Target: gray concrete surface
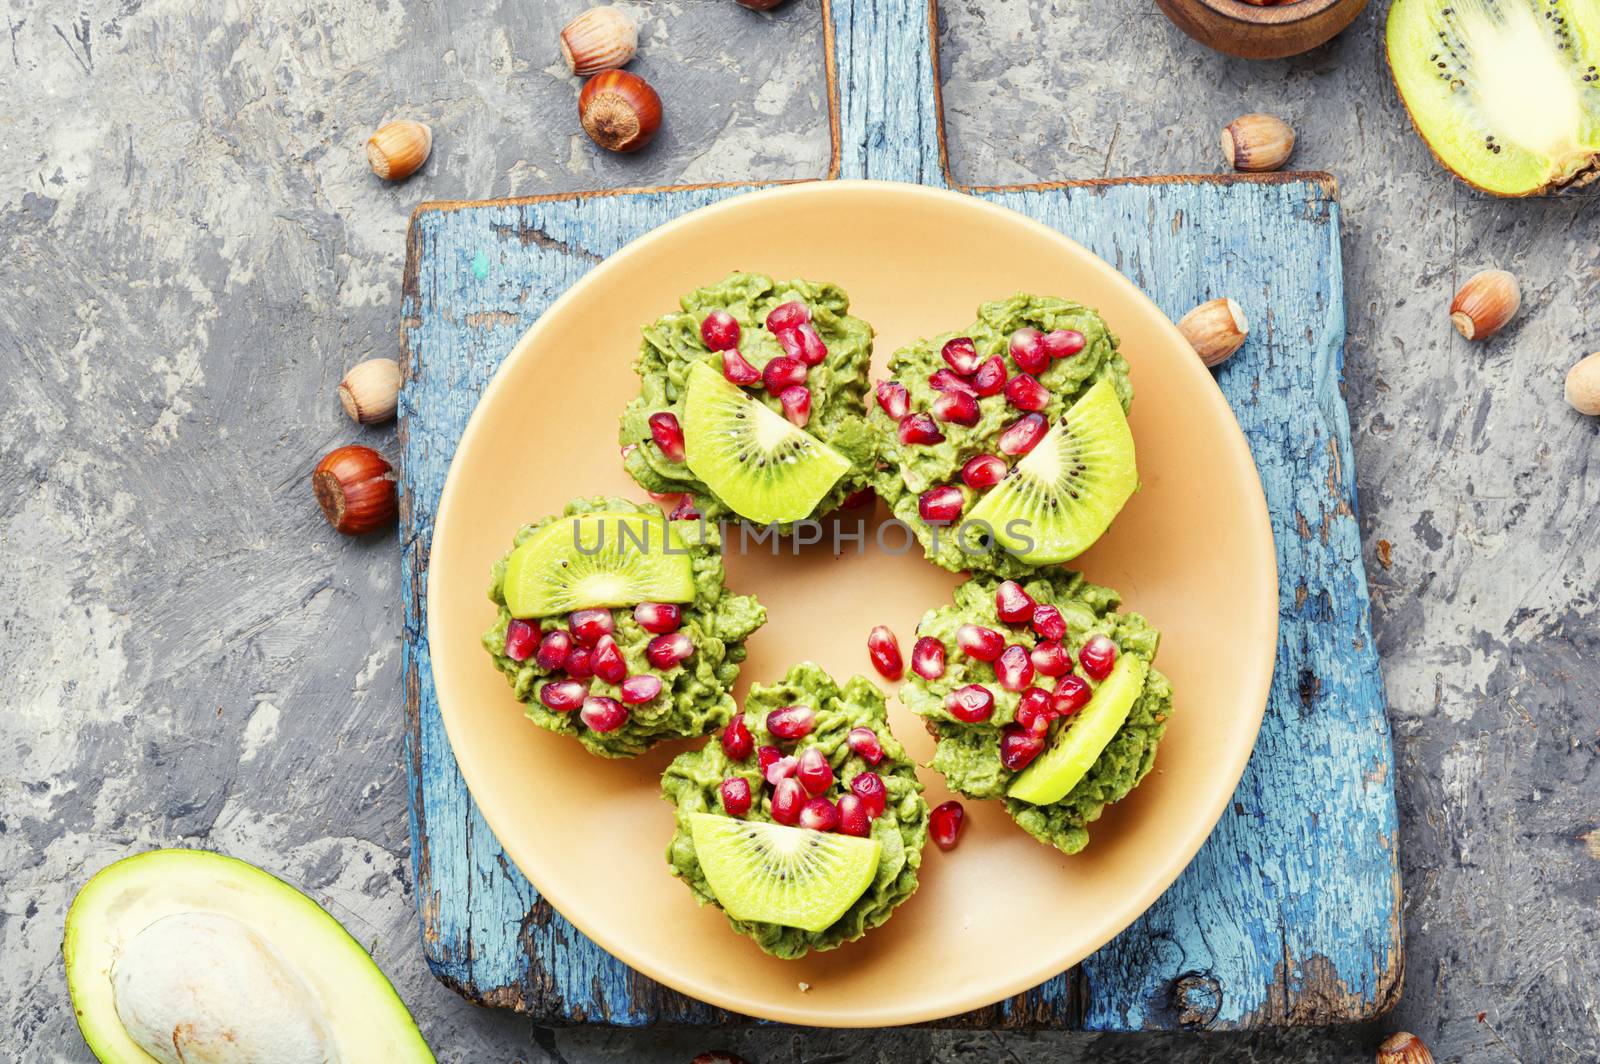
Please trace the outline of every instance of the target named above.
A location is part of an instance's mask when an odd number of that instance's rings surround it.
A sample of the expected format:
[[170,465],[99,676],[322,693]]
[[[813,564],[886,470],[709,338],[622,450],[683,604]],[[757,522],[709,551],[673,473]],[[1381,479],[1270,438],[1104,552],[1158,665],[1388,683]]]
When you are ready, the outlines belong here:
[[[1514,203],[1486,200],[1440,173],[1411,131],[1382,66],[1380,0],[1336,43],[1295,60],[1250,65],[1193,46],[1141,0],[947,2],[941,31],[951,150],[959,178],[983,182],[1218,169],[1216,129],[1243,110],[1275,110],[1300,130],[1295,165],[1334,171],[1344,188],[1350,327],[1349,375],[1364,535],[1398,752],[1408,949],[1408,986],[1398,1014],[1370,1028],[1215,1038],[750,1031],[663,1033],[537,1030],[514,1016],[474,1011],[430,979],[420,961],[410,889],[398,655],[398,558],[391,541],[345,542],[325,528],[305,484],[317,456],[351,438],[389,447],[387,430],[353,431],[333,398],[342,370],[365,356],[395,353],[405,216],[417,200],[515,195],[591,186],[820,174],[828,151],[817,11],[804,0],[762,17],[717,0],[645,4],[641,70],[663,90],[669,121],[658,144],[638,158],[599,157],[576,129],[573,85],[554,58],[554,29],[582,4],[441,0],[241,0],[225,5],[156,0],[0,1],[0,601],[0,1056],[25,1061],[89,1061],[75,1029],[58,957],[62,918],[75,887],[104,862],[153,845],[202,844],[266,864],[324,896],[386,967],[444,1061],[679,1061],[719,1044],[757,1061],[1360,1061],[1384,1030],[1404,1026],[1428,1038],[1440,1061],[1588,1061],[1600,1058],[1600,816],[1595,795],[1600,766],[1600,426],[1560,403],[1561,374],[1600,342],[1600,218],[1593,195]],[[1485,262],[1520,274],[1527,309],[1499,339],[1469,347],[1452,333],[1443,311],[1457,282]],[[393,115],[432,121],[437,149],[421,175],[396,188],[371,178],[361,152],[368,130]]]

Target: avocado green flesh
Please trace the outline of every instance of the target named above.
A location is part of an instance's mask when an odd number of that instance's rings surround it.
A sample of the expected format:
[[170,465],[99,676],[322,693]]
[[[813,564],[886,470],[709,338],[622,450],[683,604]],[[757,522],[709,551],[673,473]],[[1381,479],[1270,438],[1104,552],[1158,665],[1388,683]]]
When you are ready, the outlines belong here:
[[[733,919],[776,924],[815,933],[825,930],[841,918],[875,881],[882,847],[877,840],[703,813],[691,814],[691,834],[699,862],[717,902]],[[762,863],[782,872],[763,872]]]
[[1389,12],[1386,35],[1389,62],[1399,92],[1421,135],[1445,166],[1474,185],[1499,195],[1528,195],[1570,182],[1600,162],[1600,4],[1593,0],[1504,0],[1492,5],[1482,0],[1396,0]]
[[696,592],[693,565],[681,538],[664,517],[641,514],[604,513],[579,515],[551,523],[517,547],[507,560],[504,587],[505,602],[512,616],[525,619],[561,614],[584,608],[632,606],[645,601],[678,603],[693,602]]
[[[406,1008],[368,953],[333,917],[300,891],[247,863],[213,853],[185,850],[158,850],[121,860],[100,871],[80,890],[67,914],[63,947],[69,991],[84,1039],[102,1064],[143,1064],[181,1058],[151,1056],[130,1033],[122,1014],[163,1019],[186,1050],[182,1059],[199,1063],[252,1060],[248,1046],[191,1052],[177,1028],[191,1018],[181,1007],[164,1014],[149,999],[150,982],[131,968],[142,935],[185,922],[208,928],[235,928],[230,940],[265,943],[299,991],[279,1001],[307,1006],[306,1013],[262,1017],[260,1000],[204,977],[209,970],[230,970],[214,956],[195,956],[190,973],[195,992],[214,1007],[206,1019],[223,1025],[294,1033],[320,1027],[329,1042],[327,1060],[341,1064],[382,1061],[398,1064],[431,1064],[435,1060]],[[275,1059],[296,1059],[274,1042]],[[248,971],[253,958],[230,969]]]
[[1095,691],[1091,701],[1069,721],[1050,747],[1014,779],[1007,791],[1009,797],[1037,805],[1047,805],[1063,799],[1090,770],[1126,720],[1135,700],[1143,689],[1147,666],[1143,660],[1130,654],[1123,654],[1118,659],[1111,672]]

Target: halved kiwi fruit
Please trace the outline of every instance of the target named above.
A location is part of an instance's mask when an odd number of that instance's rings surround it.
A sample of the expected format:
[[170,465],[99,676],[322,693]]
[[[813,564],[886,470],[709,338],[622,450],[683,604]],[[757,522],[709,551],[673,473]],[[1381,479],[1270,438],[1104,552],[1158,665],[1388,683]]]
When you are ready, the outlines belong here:
[[1423,139],[1443,165],[1478,188],[1500,195],[1524,196],[1600,177],[1600,3],[1595,0],[1396,0],[1388,12],[1387,56],[1400,95]]
[[525,619],[565,613],[584,608],[629,606],[644,602],[693,602],[696,592],[692,562],[683,540],[664,516],[610,512],[578,515],[551,522],[515,548],[507,560],[503,591],[511,616]]
[[1103,377],[1070,407],[1046,435],[969,513],[964,521],[987,524],[997,542],[1025,562],[1036,565],[1055,564],[1073,558],[1098,540],[1138,485],[1134,443],[1121,403],[1111,382]]
[[1083,779],[1127,720],[1132,707],[1143,689],[1148,667],[1145,661],[1131,654],[1123,654],[1118,659],[1111,672],[1095,690],[1090,702],[1067,722],[1052,744],[1013,780],[1007,792],[1009,797],[1037,805],[1047,805],[1060,801]]
[[796,426],[730,382],[705,363],[695,363],[690,369],[682,419],[686,464],[732,511],[749,520],[762,523],[783,523],[806,518],[852,464],[845,456]]
[[819,933],[837,921],[875,880],[882,846],[877,840],[696,812],[690,816],[695,853],[710,888],[722,908],[734,919],[793,927]]

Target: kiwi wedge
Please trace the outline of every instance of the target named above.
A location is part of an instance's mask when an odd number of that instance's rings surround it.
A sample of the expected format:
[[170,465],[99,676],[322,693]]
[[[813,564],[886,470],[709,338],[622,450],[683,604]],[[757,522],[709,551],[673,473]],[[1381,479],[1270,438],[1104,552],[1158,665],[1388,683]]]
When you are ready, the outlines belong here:
[[1013,780],[1007,791],[1009,797],[1036,805],[1049,805],[1064,799],[1088,773],[1126,721],[1134,703],[1143,690],[1148,667],[1144,660],[1131,653],[1119,657],[1111,672],[1095,690],[1090,702],[1066,723],[1051,745]]
[[546,525],[515,548],[507,559],[503,590],[507,608],[514,618],[526,619],[561,614],[584,608],[632,606],[644,601],[680,603],[694,602],[696,591],[692,561],[683,540],[665,517],[639,513],[605,512],[572,516]]
[[682,422],[687,467],[725,504],[744,519],[761,523],[782,523],[806,518],[852,464],[846,457],[759,402],[704,363],[695,363],[689,371]]
[[998,543],[1024,562],[1036,565],[1061,563],[1082,553],[1100,537],[1138,486],[1134,441],[1113,383],[1103,377],[1067,410],[1045,436],[970,512],[965,521],[986,525]]
[[718,903],[734,919],[793,927],[819,933],[841,918],[875,880],[882,844],[872,839],[697,812],[690,817],[695,856]]
[[1523,197],[1600,177],[1600,3],[1595,0],[1396,0],[1389,12],[1386,32],[1388,61],[1400,95],[1418,131],[1442,164],[1467,182],[1494,194]]

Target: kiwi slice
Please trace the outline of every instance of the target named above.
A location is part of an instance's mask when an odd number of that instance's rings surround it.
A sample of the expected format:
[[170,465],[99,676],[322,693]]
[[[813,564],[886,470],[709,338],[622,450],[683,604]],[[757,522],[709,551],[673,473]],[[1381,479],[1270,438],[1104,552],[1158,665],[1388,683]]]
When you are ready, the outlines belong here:
[[1123,654],[1084,708],[1068,721],[1051,746],[1022,771],[1012,782],[1007,792],[1009,797],[1037,805],[1047,805],[1060,801],[1082,780],[1126,721],[1133,705],[1143,689],[1148,667],[1144,660],[1130,654]]
[[665,517],[639,513],[608,512],[577,515],[550,523],[515,548],[507,560],[503,589],[508,610],[515,618],[536,618],[585,608],[630,606],[643,602],[693,602],[696,591],[692,562],[683,540]]
[[1510,196],[1530,195],[1595,178],[1600,160],[1600,4],[1592,0],[1396,0],[1388,12],[1387,58],[1400,95],[1418,131],[1441,163],[1466,181],[1489,192]]
[[985,523],[999,543],[1029,565],[1055,564],[1075,557],[1096,541],[1138,486],[1133,439],[1120,401],[1110,380],[1101,378],[1066,412],[1044,437],[971,511],[965,520]]
[[782,523],[806,518],[852,464],[845,456],[796,426],[730,382],[705,363],[695,363],[690,369],[682,419],[686,465],[729,507],[743,518],[760,523]]
[[810,932],[821,932],[838,920],[874,881],[882,847],[877,840],[696,812],[690,816],[695,855],[720,906],[734,919],[793,927]]

